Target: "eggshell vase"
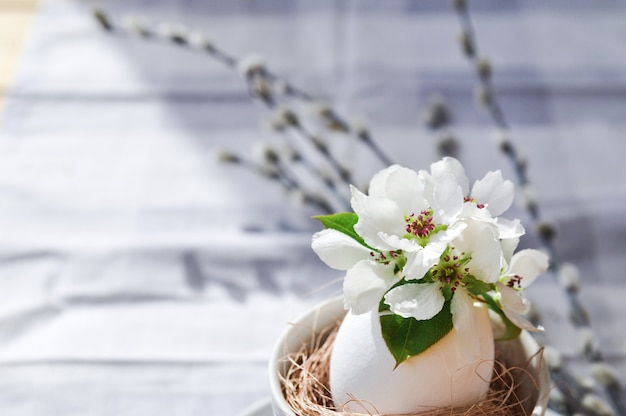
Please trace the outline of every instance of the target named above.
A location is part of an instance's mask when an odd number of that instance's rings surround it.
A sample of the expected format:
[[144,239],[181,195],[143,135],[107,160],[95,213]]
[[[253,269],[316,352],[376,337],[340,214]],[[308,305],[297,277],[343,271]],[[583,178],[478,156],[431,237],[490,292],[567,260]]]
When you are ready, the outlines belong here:
[[464,339],[453,329],[439,341],[423,352],[406,360],[396,367],[395,360],[386,345],[381,333],[380,319],[377,311],[359,315],[348,312],[339,328],[334,344],[330,364],[330,387],[334,404],[339,408],[356,412],[364,407],[354,399],[364,403],[383,414],[404,414],[420,412],[448,406],[463,406],[479,402],[488,392],[494,364],[494,340],[489,315],[485,307],[474,307],[472,312],[476,330],[471,333],[471,339]]
[[[342,299],[338,297],[320,304],[298,319],[286,329],[276,344],[269,362],[269,379],[273,411],[276,416],[297,416],[288,404],[284,396],[280,378],[286,374],[289,364],[285,357],[298,351],[304,343],[310,343],[318,332],[342,320],[346,314],[343,305]],[[499,359],[505,359],[508,365],[524,367],[528,373],[528,377],[523,380],[517,380],[520,385],[519,395],[533,398],[524,403],[526,414],[534,416],[544,416],[548,400],[550,388],[549,373],[541,354],[536,353],[541,350],[536,341],[524,330],[519,338],[511,341],[498,342],[496,347],[499,351]],[[349,372],[357,372],[363,370],[344,368]],[[375,326],[374,322],[370,321],[370,327]],[[466,387],[472,390],[472,385]],[[383,388],[382,383],[378,386]]]

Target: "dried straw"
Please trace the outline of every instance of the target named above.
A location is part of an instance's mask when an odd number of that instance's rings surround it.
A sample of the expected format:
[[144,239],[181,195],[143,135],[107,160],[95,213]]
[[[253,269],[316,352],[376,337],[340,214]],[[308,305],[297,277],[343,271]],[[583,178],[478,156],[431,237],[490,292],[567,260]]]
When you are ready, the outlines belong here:
[[[333,344],[339,324],[336,323],[318,333],[309,344],[304,343],[297,352],[285,358],[288,370],[282,378],[283,392],[287,402],[298,416],[344,416],[379,415],[374,406],[369,403],[355,399],[341,409],[336,409],[332,401],[329,387],[329,362]],[[527,416],[531,414],[538,387],[537,383],[531,372],[521,367],[507,366],[504,358],[500,356],[496,345],[496,360],[490,389],[485,399],[478,403],[469,406],[441,408],[419,413],[420,416]],[[524,379],[531,381],[534,391],[529,394],[521,385]],[[405,414],[400,416],[414,416],[419,414]]]

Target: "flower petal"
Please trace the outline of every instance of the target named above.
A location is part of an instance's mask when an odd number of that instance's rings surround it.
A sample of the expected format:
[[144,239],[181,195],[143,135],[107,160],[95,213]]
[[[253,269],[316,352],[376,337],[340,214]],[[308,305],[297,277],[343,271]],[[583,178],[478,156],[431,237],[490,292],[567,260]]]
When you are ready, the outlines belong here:
[[506,239],[502,239],[501,242],[503,260],[507,263],[503,266],[507,269],[515,250],[519,244],[520,240],[518,236],[514,238]]
[[396,250],[401,250],[411,252],[415,252],[423,248],[415,241],[400,237],[394,234],[388,234],[383,232],[379,232],[378,237],[389,246]]
[[408,280],[418,280],[423,278],[427,271],[439,261],[441,255],[446,247],[446,243],[433,243],[426,246],[426,247],[415,252],[406,252],[407,261],[402,271]]
[[497,282],[500,276],[500,272],[502,253],[501,245],[497,233],[497,228],[492,224],[484,221],[466,220],[468,226],[464,232],[456,239],[451,244],[456,247],[456,252],[460,253],[464,252],[471,255],[471,259],[467,266],[470,268],[470,272],[477,278],[488,283]]
[[454,329],[457,333],[463,346],[463,351],[464,357],[468,362],[480,356],[480,343],[476,336],[477,332],[476,315],[474,308],[473,301],[465,289],[458,288],[454,294],[450,305]]
[[512,256],[507,275],[517,275],[523,277],[520,283],[523,288],[527,287],[535,281],[537,277],[546,271],[548,267],[549,257],[544,253],[538,250],[532,249],[524,249],[516,253]]
[[389,291],[384,297],[385,303],[389,305],[392,312],[405,318],[413,317],[418,320],[426,320],[430,319],[440,312],[445,302],[445,299],[440,290],[438,284],[428,283],[422,284],[406,284],[395,288]]
[[351,198],[351,206],[354,212],[360,217],[364,214],[367,195],[362,192],[357,188],[350,184]]
[[453,319],[453,324],[456,331],[460,334],[465,333],[466,336],[476,333],[475,328],[475,323],[471,318],[472,314],[473,302],[464,289],[458,288],[454,294],[451,303],[451,311]]
[[332,229],[326,229],[314,234],[312,238],[312,248],[322,261],[332,268],[340,270],[347,270],[354,266],[359,261],[368,258],[371,251],[349,236],[339,231]]
[[464,203],[462,211],[460,214],[460,218],[468,218],[476,220],[486,221],[489,222],[493,222],[494,220],[490,213],[487,209],[483,208],[478,208],[477,204],[472,202]]
[[389,199],[380,197],[373,197],[369,196],[363,201],[358,201],[357,206],[362,202],[361,211],[356,214],[360,217],[355,225],[354,229],[365,241],[369,246],[379,249],[386,250],[390,250],[395,249],[382,240],[379,236],[379,232],[383,232],[388,234],[405,235],[405,225],[403,215],[396,203]]
[[446,243],[450,242],[459,236],[467,227],[467,223],[463,221],[455,221],[445,230],[440,231],[430,237],[429,244],[440,243]]
[[401,165],[394,164],[380,171],[373,176],[370,180],[367,192],[368,192],[368,195],[378,197],[386,197],[386,193],[387,183],[391,174],[399,169],[401,169]]
[[500,239],[505,239],[516,238],[521,236],[525,234],[525,230],[521,223],[519,219],[510,220],[500,217],[495,219],[498,230]]
[[433,216],[437,224],[450,224],[461,212],[463,208],[464,198],[463,191],[456,178],[451,174],[447,174],[437,180],[434,187],[433,200]]
[[518,291],[502,283],[498,282],[496,285],[501,296],[501,302],[503,306],[510,311],[519,314],[524,314],[528,309],[523,299]]
[[509,180],[504,180],[500,170],[488,172],[481,180],[477,180],[472,187],[471,196],[480,204],[485,204],[491,215],[495,217],[500,215],[506,211],[512,204],[514,196],[514,184]]
[[445,157],[437,162],[431,164],[431,175],[436,182],[439,179],[444,175],[451,174],[455,177],[457,182],[461,187],[462,192],[464,196],[468,195],[470,190],[469,187],[469,180],[461,163],[457,159],[450,157]]
[[502,309],[507,318],[517,326],[522,329],[534,332],[541,331],[543,327],[535,327],[524,315],[524,314],[528,308],[523,299],[517,291],[501,283],[496,283],[501,296]]
[[543,326],[536,326],[531,323],[526,317],[521,314],[518,314],[505,308],[504,307],[503,311],[508,319],[514,324],[521,329],[526,330],[532,332],[539,332],[543,331]]
[[386,291],[397,282],[401,278],[393,273],[393,267],[389,267],[369,260],[362,260],[354,265],[346,274],[343,285],[344,299],[344,305],[346,309],[351,309],[354,314],[361,314],[369,312],[378,307],[380,301]]
[[397,165],[393,165],[375,175],[370,182],[369,196],[388,198],[395,202],[400,208],[403,214],[415,213],[427,208],[428,204],[423,195],[424,193],[425,182],[424,178],[419,176],[418,173],[408,168]]

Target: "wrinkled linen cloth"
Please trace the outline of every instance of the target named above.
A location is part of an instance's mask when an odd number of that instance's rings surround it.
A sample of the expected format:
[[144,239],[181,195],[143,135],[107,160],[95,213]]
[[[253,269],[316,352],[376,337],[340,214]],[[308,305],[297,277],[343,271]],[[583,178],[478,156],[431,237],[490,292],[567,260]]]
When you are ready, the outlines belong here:
[[[167,44],[102,32],[90,15],[90,3],[65,0],[42,0],[0,118],[0,414],[14,416],[57,415],[234,415],[269,394],[266,363],[277,337],[293,319],[319,301],[341,293],[341,274],[324,266],[310,250],[310,237],[320,227],[310,217],[317,212],[290,197],[275,183],[239,167],[216,162],[215,153],[221,149],[254,159],[257,143],[280,141],[266,126],[267,112],[250,98],[242,76],[205,55]],[[614,2],[493,3],[471,2],[480,52],[493,60],[494,84],[511,126],[511,137],[526,157],[543,218],[556,226],[559,258],[580,267],[582,283],[580,298],[589,313],[596,342],[626,386],[626,346],[623,317],[626,313],[626,256],[626,174],[624,169],[626,110],[625,6]],[[165,20],[209,32],[220,47],[238,57],[258,52],[274,71],[350,116],[367,118],[375,139],[395,162],[420,170],[436,160],[435,138],[421,120],[431,94],[441,94],[449,103],[462,161],[473,180],[496,168],[514,180],[514,171],[493,140],[494,127],[486,113],[474,105],[475,75],[457,47],[459,24],[447,2],[303,1],[153,2],[134,0],[101,3],[118,23],[131,13],[154,26]],[[546,331],[540,340],[561,350],[565,360],[582,378],[589,378],[588,366],[579,351],[581,336],[568,320],[569,304],[552,275],[541,278],[527,293],[541,314]],[[383,164],[355,142],[332,143],[332,147],[364,184]],[[518,205],[507,215],[521,217],[528,231],[521,245],[536,246],[538,241],[527,214]]]

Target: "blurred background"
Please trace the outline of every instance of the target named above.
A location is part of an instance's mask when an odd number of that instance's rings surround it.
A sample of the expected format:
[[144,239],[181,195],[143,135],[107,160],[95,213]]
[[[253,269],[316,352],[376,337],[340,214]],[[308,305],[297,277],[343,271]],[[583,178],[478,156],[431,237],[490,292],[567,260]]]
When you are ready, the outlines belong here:
[[[426,169],[444,153],[453,151],[474,181],[495,168],[514,181],[517,173],[505,151],[512,142],[530,183],[519,187],[520,201],[506,216],[522,218],[527,230],[521,246],[536,247],[543,241],[536,224],[553,226],[556,262],[573,264],[579,271],[580,291],[576,296],[588,313],[587,325],[576,324],[564,287],[575,288],[555,274],[547,274],[528,291],[547,331],[539,340],[557,350],[580,385],[609,401],[601,383],[594,382],[591,361],[605,362],[622,385],[626,384],[626,337],[624,327],[626,288],[626,174],[623,167],[626,145],[626,3],[613,1],[469,1],[468,8],[474,31],[468,32],[458,5],[434,0],[415,1],[159,0],[116,0],[97,2],[62,0],[0,0],[0,413],[4,415],[236,415],[268,396],[267,362],[273,344],[288,322],[322,299],[341,294],[341,274],[322,265],[310,248],[311,234],[320,228],[311,215],[346,208],[341,196],[348,188],[322,150],[328,149],[350,174],[349,182],[365,187],[371,175],[391,161],[416,169]],[[329,186],[306,174],[294,185],[281,176],[274,152],[300,174],[311,161],[330,173]],[[506,117],[506,126],[493,115],[494,96]],[[539,217],[524,208],[537,204]],[[384,160],[368,143],[375,143]]]

